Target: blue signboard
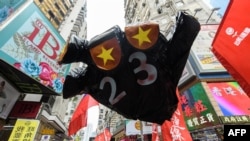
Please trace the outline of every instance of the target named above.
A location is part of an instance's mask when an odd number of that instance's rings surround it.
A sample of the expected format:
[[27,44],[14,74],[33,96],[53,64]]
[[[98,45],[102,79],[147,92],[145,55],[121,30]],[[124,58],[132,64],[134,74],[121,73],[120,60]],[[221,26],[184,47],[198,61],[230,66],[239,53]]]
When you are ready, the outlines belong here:
[[58,32],[48,20],[34,3],[31,3],[21,12],[4,28],[0,32],[1,37],[0,42],[0,58],[39,82],[43,85],[53,89],[56,93],[61,94],[64,81],[65,77],[69,70],[70,65],[65,65],[61,66],[57,64],[56,60],[61,52],[65,45],[65,41]]

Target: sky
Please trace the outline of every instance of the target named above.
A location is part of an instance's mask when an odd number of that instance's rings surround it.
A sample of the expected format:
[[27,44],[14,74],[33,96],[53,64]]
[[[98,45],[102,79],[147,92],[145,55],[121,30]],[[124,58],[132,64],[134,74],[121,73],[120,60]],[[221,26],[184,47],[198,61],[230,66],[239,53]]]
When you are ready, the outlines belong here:
[[86,17],[87,23],[87,38],[88,40],[97,35],[102,33],[112,27],[116,25],[118,25],[123,29],[125,25],[124,10],[124,0],[87,0],[87,19]]
[[229,0],[203,0],[205,3],[212,7],[220,7],[220,10],[218,11],[221,15],[225,15],[224,14],[229,2],[231,1]]

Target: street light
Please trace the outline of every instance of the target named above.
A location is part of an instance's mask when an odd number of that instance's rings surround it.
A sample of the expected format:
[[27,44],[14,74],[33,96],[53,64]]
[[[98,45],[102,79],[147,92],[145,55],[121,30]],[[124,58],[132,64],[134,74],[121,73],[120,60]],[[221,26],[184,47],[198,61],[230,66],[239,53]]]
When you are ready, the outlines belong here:
[[194,16],[194,18],[197,13],[198,12],[202,10],[202,8],[197,8],[194,10],[195,12],[193,16]]
[[214,8],[210,11],[212,11],[207,20],[206,23],[207,24],[211,17],[215,10],[216,11],[220,9],[220,7],[215,7],[217,8]]

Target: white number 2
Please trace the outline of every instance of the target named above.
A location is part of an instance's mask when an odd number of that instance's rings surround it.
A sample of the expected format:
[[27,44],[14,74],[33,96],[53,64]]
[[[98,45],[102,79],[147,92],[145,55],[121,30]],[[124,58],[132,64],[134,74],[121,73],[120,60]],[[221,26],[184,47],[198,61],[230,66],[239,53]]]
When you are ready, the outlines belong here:
[[100,85],[100,86],[101,91],[104,87],[105,83],[110,83],[111,89],[111,94],[109,100],[110,104],[113,105],[118,102],[127,94],[125,93],[127,92],[123,91],[115,98],[114,99],[116,92],[116,84],[113,78],[109,77],[105,77],[101,80]]

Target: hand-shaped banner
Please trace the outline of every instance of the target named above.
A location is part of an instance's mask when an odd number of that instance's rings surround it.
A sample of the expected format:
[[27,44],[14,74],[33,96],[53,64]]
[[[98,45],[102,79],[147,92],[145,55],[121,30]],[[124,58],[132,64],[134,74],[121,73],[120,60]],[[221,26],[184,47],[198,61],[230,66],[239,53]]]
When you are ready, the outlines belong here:
[[165,120],[169,120],[177,107],[178,99],[176,95],[176,88],[187,60],[193,42],[200,29],[200,25],[195,18],[182,13],[177,17],[176,30],[170,42],[160,33],[158,24],[151,22],[125,27],[124,33],[117,25],[103,33],[92,38],[89,42],[74,36],[72,36],[59,59],[58,63],[63,64],[75,62],[82,62],[87,64],[87,69],[82,69],[78,68],[67,76],[64,84],[63,93],[63,98],[68,98],[84,92],[89,94],[99,102],[129,119],[139,120],[162,124]]

